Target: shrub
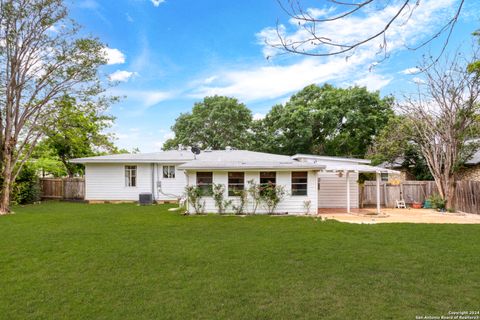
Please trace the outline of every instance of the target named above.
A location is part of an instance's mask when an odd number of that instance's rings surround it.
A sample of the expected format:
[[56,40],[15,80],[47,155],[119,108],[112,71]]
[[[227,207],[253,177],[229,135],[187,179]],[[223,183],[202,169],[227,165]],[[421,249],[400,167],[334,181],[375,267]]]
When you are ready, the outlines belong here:
[[282,186],[278,186],[270,183],[267,185],[262,187],[260,194],[261,200],[268,214],[273,214],[279,203],[285,198],[286,194],[285,188]]
[[36,171],[34,167],[28,164],[25,164],[16,179],[13,185],[12,192],[12,204],[31,204],[40,201],[41,192],[39,183],[39,179]]
[[305,200],[303,204],[304,205],[305,213],[306,214],[308,215],[310,213],[311,207],[311,200]]
[[247,195],[251,197],[252,201],[252,214],[256,214],[258,207],[262,201],[261,190],[262,190],[260,185],[253,180],[250,180],[246,183],[248,183]]
[[204,213],[205,205],[205,201],[201,202],[203,193],[201,189],[197,186],[188,186],[185,188],[186,200],[187,198],[187,203],[191,205],[195,212],[195,214],[199,215]]
[[428,199],[431,203],[432,208],[434,209],[441,210],[445,210],[446,206],[446,200],[442,198],[439,194],[432,194]]
[[235,195],[239,197],[239,204],[237,205],[232,205],[232,208],[235,214],[237,215],[241,215],[245,213],[245,208],[247,204],[248,192],[245,190],[240,190],[235,192]]
[[212,193],[213,198],[215,202],[215,206],[217,207],[219,215],[220,214],[224,214],[225,212],[232,203],[232,201],[230,200],[226,200],[224,199],[225,189],[224,185],[220,184],[213,184]]

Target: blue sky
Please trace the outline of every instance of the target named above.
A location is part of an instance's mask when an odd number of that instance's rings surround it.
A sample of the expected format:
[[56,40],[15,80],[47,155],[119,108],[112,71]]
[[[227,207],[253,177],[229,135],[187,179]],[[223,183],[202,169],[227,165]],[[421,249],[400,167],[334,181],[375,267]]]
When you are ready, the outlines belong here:
[[[268,61],[265,55],[276,54],[264,42],[265,37],[274,40],[273,29],[278,18],[285,33],[291,36],[302,36],[297,27],[289,22],[275,0],[244,0],[240,1],[210,0],[77,0],[70,5],[71,16],[84,27],[84,32],[96,36],[108,45],[109,64],[101,70],[104,77],[119,82],[110,93],[126,97],[108,111],[118,118],[111,130],[117,135],[117,146],[129,149],[139,147],[142,152],[160,151],[163,141],[172,136],[170,128],[180,113],[189,111],[195,101],[199,101],[206,95],[218,94],[236,97],[251,109],[256,118],[262,117],[274,104],[284,102],[292,94],[309,84],[327,82],[344,87],[356,84],[380,91],[382,95],[393,94],[398,97],[412,89],[418,75],[409,74],[408,70],[416,66],[423,52],[438,52],[441,40],[421,51],[408,51],[404,44],[412,45],[417,44],[440,25],[451,12],[458,0],[423,0],[407,25],[397,25],[389,34],[390,58],[369,71],[370,66],[378,60],[378,44],[373,43],[359,50],[347,61],[344,57],[314,58],[299,56],[276,56]],[[325,29],[325,34],[331,33],[340,39],[349,39],[354,29],[358,37],[372,30],[394,8],[395,0],[380,13],[371,12]],[[468,1],[447,49],[454,51],[460,46],[470,47],[472,40],[471,33],[480,27],[480,11],[474,1]],[[320,16],[329,8],[325,1],[305,1],[305,6]]]

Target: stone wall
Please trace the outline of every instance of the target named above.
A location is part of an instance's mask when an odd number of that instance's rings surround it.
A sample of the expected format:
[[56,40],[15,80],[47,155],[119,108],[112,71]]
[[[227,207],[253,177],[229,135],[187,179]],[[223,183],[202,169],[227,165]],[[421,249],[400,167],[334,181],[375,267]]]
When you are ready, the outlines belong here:
[[457,174],[457,175],[456,179],[460,181],[461,180],[463,180],[480,181],[480,164],[477,164],[477,165],[465,167],[461,169],[460,170]]

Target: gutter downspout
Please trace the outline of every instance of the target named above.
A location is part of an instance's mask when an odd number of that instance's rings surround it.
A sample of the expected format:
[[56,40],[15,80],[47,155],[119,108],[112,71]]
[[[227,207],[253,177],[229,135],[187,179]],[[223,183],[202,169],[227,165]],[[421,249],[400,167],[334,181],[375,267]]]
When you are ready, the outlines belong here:
[[153,162],[151,165],[151,183],[152,199],[154,203],[156,201],[155,188],[155,165]]

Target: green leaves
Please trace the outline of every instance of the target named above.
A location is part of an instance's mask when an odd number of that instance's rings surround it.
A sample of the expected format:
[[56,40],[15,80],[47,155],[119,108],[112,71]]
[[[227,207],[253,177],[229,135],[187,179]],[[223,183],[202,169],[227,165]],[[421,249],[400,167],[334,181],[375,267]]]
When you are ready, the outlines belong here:
[[321,87],[312,84],[296,94],[284,105],[275,106],[254,130],[258,138],[256,149],[259,150],[285,154],[305,153],[322,154],[336,156],[348,156],[363,157],[366,153],[372,139],[385,125],[393,112],[391,107],[393,102],[392,97],[380,98],[378,92],[369,92],[366,88],[354,87],[346,89],[336,88],[327,84]]
[[202,148],[223,149],[228,146],[234,147],[240,149],[247,148],[250,135],[248,130],[251,126],[252,118],[251,111],[243,104],[238,102],[237,99],[220,96],[214,96],[212,97],[207,97],[201,102],[195,103],[191,113],[182,114],[176,119],[176,123],[172,128],[175,134],[175,138],[167,140],[163,147],[164,150],[174,149],[179,145],[192,146],[196,145]]

